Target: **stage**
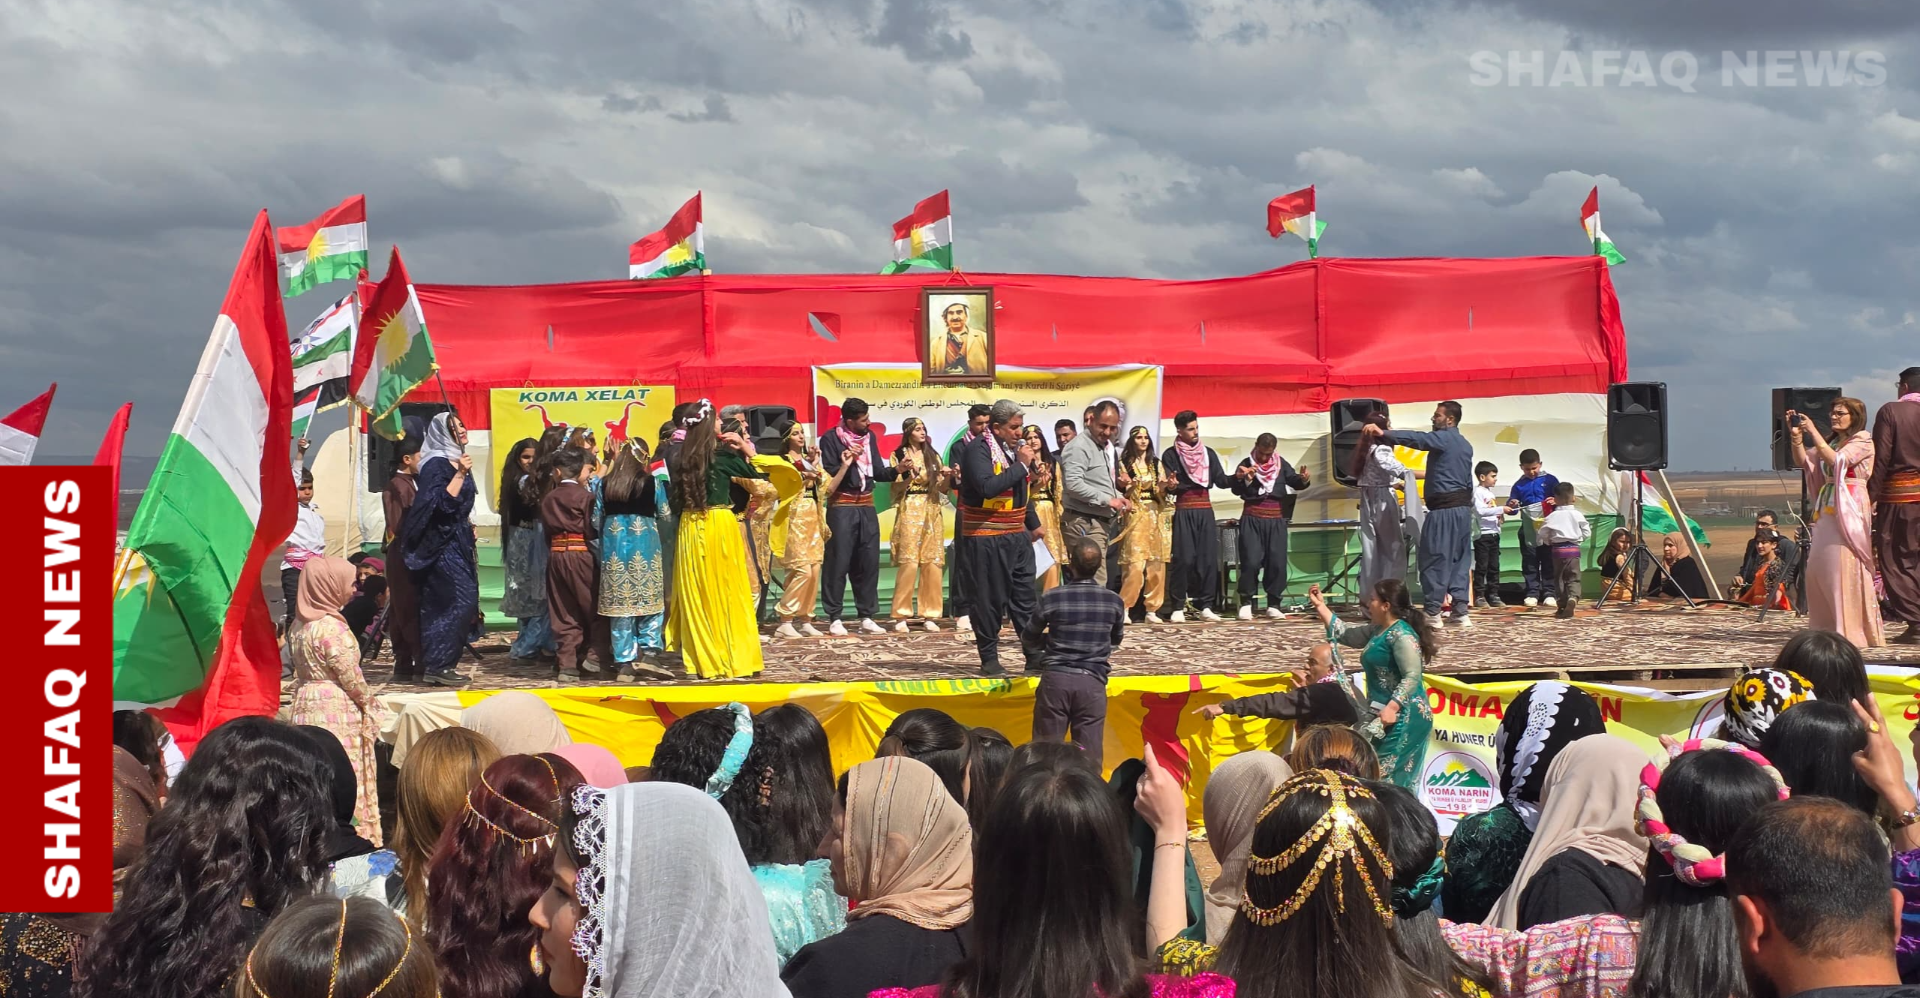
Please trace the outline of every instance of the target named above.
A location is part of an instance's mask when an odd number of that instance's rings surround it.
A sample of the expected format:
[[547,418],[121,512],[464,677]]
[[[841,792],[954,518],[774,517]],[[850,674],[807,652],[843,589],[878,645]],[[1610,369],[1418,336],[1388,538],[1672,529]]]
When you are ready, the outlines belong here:
[[[1476,611],[1471,629],[1442,628],[1442,652],[1428,671],[1469,681],[1565,678],[1678,691],[1723,687],[1740,668],[1771,663],[1783,643],[1806,622],[1793,614],[1769,613],[1763,621],[1753,609],[1701,608],[1646,603],[1593,610],[1589,601],[1572,621],[1555,619],[1552,609]],[[1282,620],[1130,626],[1113,659],[1115,676],[1277,673],[1302,661],[1308,648],[1324,638],[1319,622],[1304,614]],[[945,620],[940,632],[790,639],[772,638],[763,646],[766,669],[756,681],[774,683],[902,682],[978,677],[972,634],[956,634]],[[464,659],[461,668],[474,676],[474,690],[550,687],[550,664],[515,669],[506,656],[512,632],[496,633],[477,646],[482,660]],[[1920,667],[1920,645],[1892,645],[1866,654],[1869,663]],[[430,690],[416,683],[381,683],[391,668],[384,653],[379,663],[368,663],[367,676],[381,694]],[[1002,629],[1002,660],[1016,670],[1020,659],[1009,629]],[[1357,668],[1357,654],[1348,653],[1348,664]],[[700,683],[690,677],[672,685]]]

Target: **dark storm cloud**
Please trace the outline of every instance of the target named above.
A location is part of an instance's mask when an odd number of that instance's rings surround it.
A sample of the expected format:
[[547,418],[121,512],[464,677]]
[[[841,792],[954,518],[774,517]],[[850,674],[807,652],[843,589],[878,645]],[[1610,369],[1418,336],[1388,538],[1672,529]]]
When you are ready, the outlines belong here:
[[912,59],[935,62],[956,61],[970,55],[974,49],[969,34],[952,28],[952,16],[944,0],[883,0],[882,14],[871,38],[876,45],[895,47]]

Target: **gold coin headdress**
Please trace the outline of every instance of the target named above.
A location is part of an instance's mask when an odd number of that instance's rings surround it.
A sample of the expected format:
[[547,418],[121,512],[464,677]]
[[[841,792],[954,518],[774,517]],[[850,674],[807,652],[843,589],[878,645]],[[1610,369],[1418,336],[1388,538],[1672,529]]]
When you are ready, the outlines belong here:
[[1275,876],[1320,846],[1312,867],[1295,892],[1277,907],[1265,908],[1256,905],[1244,888],[1241,912],[1256,925],[1269,926],[1281,923],[1297,913],[1320,885],[1329,867],[1333,869],[1335,900],[1341,914],[1345,912],[1345,870],[1352,866],[1377,914],[1390,926],[1394,916],[1367,863],[1370,858],[1378,867],[1389,888],[1393,874],[1390,859],[1352,807],[1350,797],[1373,798],[1373,792],[1357,781],[1327,770],[1313,770],[1291,778],[1276,789],[1255,820],[1258,826],[1284,801],[1299,793],[1316,793],[1329,799],[1327,810],[1294,844],[1275,856],[1249,855],[1249,874]]

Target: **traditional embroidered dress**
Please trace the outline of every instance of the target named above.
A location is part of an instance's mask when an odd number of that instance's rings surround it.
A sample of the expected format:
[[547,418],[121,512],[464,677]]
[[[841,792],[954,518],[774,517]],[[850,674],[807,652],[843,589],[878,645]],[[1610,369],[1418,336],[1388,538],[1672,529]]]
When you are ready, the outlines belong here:
[[1045,485],[1031,489],[1031,502],[1042,531],[1042,537],[1055,564],[1039,577],[1040,588],[1044,591],[1059,586],[1061,579],[1061,566],[1066,562],[1066,550],[1061,527],[1060,497],[1061,485],[1059,468],[1057,462],[1050,467],[1050,475]]
[[621,503],[606,500],[604,477],[593,484],[594,515],[600,538],[598,614],[608,619],[614,661],[620,665],[635,662],[642,650],[659,652],[664,646],[663,634],[666,608],[664,559],[657,518],[669,508],[664,484],[650,477],[638,486],[651,494]]
[[1118,561],[1122,571],[1120,598],[1129,608],[1143,599],[1146,613],[1156,614],[1165,601],[1167,568],[1171,547],[1172,512],[1165,498],[1158,461],[1149,456],[1132,459],[1126,470],[1131,479],[1124,495],[1132,505],[1121,522]]
[[896,509],[890,548],[896,571],[891,610],[892,619],[902,620],[917,616],[924,619],[939,618],[943,611],[944,525],[944,495],[933,490],[940,476],[939,470],[922,468],[917,462],[900,466],[900,480],[906,482],[905,495]]
[[750,603],[751,584],[738,516],[733,506],[732,489],[735,478],[765,478],[741,454],[725,448],[716,450],[709,465],[706,509],[683,509],[679,519],[679,535],[675,553],[675,596],[669,608],[668,643],[682,653],[687,672],[702,678],[740,678],[762,672],[763,660],[757,624]]
[[354,831],[377,847],[382,842],[382,832],[378,807],[375,748],[388,713],[373,694],[362,675],[360,645],[347,623],[331,615],[296,626],[290,639],[296,678],[289,718],[291,724],[321,727],[337,737],[353,765],[357,791],[354,819]]
[[1811,487],[1817,490],[1810,551],[1803,569],[1810,628],[1838,632],[1862,649],[1886,644],[1883,622],[1873,582],[1874,556],[1871,539],[1873,507],[1866,488],[1874,467],[1874,451],[1871,436],[1864,430],[1852,435],[1835,450],[1836,465],[1822,460],[1816,448],[1807,448],[1801,459]]
[[[1375,747],[1383,777],[1410,790],[1416,789],[1433,723],[1423,678],[1424,663],[1414,627],[1402,619],[1382,628],[1371,624],[1355,625],[1335,618],[1329,629],[1330,636],[1340,645],[1364,649],[1360,660],[1367,679],[1367,698],[1356,698],[1364,719],[1360,730]],[[1400,712],[1395,724],[1386,727],[1377,716],[1389,700],[1400,702]]]
[[[812,617],[818,598],[821,571],[827,537],[824,497],[820,485],[806,485],[788,504],[785,511],[786,540],[781,562],[786,574],[777,613],[784,620],[805,620]],[[818,470],[802,459],[783,458],[803,473]]]

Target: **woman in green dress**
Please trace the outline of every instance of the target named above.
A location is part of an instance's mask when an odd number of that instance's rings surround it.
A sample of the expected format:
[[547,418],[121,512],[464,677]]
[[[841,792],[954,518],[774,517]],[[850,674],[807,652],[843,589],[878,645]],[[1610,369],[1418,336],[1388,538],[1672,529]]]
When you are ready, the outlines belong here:
[[1378,755],[1383,778],[1415,792],[1433,725],[1423,677],[1425,665],[1437,655],[1438,647],[1431,622],[1412,605],[1408,591],[1400,580],[1389,579],[1378,582],[1362,604],[1370,622],[1355,626],[1334,616],[1317,586],[1310,588],[1309,599],[1334,644],[1363,649],[1360,661],[1367,679],[1366,697],[1353,696],[1362,719],[1357,729],[1369,739]]

